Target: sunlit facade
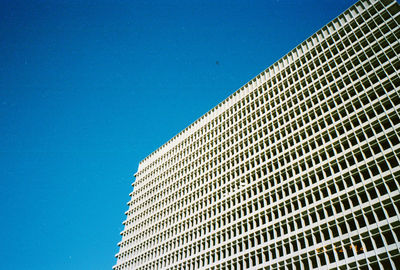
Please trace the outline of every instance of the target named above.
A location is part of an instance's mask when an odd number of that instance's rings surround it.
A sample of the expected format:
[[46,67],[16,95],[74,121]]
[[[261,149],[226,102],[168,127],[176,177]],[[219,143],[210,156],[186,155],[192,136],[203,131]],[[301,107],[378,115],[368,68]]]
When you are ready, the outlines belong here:
[[139,165],[126,219],[114,269],[381,269],[396,269],[400,264],[400,78],[400,21],[399,4],[395,1],[362,0],[351,7],[173,138],[142,161]]

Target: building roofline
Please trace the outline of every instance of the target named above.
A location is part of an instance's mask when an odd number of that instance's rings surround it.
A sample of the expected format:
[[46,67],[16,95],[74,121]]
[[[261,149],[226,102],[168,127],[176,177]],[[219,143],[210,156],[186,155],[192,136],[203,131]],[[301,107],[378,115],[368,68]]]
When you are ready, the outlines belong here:
[[[255,76],[245,84],[230,95],[211,109],[197,119],[170,139],[155,150],[149,154],[149,155],[139,162],[138,173],[142,166],[153,157],[166,147],[182,136],[189,131],[203,119],[210,115],[242,91],[243,91],[250,86],[259,78],[266,75],[268,72],[276,73],[273,71],[275,67],[280,71],[279,64],[288,58],[291,54],[294,55],[298,49],[301,49],[303,45],[305,45],[311,40],[316,37],[326,28],[330,26],[341,17],[348,14],[352,11],[357,8],[356,6],[360,4],[364,0],[359,0],[348,8],[319,29],[306,39],[276,61],[267,68]],[[379,0],[371,0],[372,4]],[[270,76],[271,79],[274,75]],[[294,60],[296,60],[300,57],[298,57]]]

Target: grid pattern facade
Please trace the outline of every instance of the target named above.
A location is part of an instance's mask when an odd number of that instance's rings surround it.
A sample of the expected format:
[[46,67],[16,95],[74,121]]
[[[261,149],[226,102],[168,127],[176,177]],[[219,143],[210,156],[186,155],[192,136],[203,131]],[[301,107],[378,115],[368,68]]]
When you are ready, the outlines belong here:
[[400,75],[400,19],[399,4],[395,1],[362,0],[358,2],[157,150],[140,163],[124,224],[115,270],[130,269],[395,269],[400,265]]

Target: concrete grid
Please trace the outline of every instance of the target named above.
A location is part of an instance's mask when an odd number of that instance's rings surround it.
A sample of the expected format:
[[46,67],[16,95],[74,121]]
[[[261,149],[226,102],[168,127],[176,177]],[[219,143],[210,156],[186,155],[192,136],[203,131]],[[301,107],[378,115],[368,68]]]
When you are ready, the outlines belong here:
[[400,78],[399,74],[400,26],[399,4],[395,1],[361,0],[344,12],[259,75],[154,152],[140,163],[124,224],[115,270],[130,269],[385,269],[396,269],[400,264]]

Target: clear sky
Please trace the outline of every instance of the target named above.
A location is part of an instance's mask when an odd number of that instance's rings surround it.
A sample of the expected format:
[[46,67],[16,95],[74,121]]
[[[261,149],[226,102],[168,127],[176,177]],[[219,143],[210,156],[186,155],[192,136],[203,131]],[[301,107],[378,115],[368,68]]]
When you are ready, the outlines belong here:
[[110,269],[115,264],[122,225],[138,162],[296,46],[356,1],[350,0],[211,1],[112,1],[0,0],[0,268],[10,270],[18,269],[97,270]]

